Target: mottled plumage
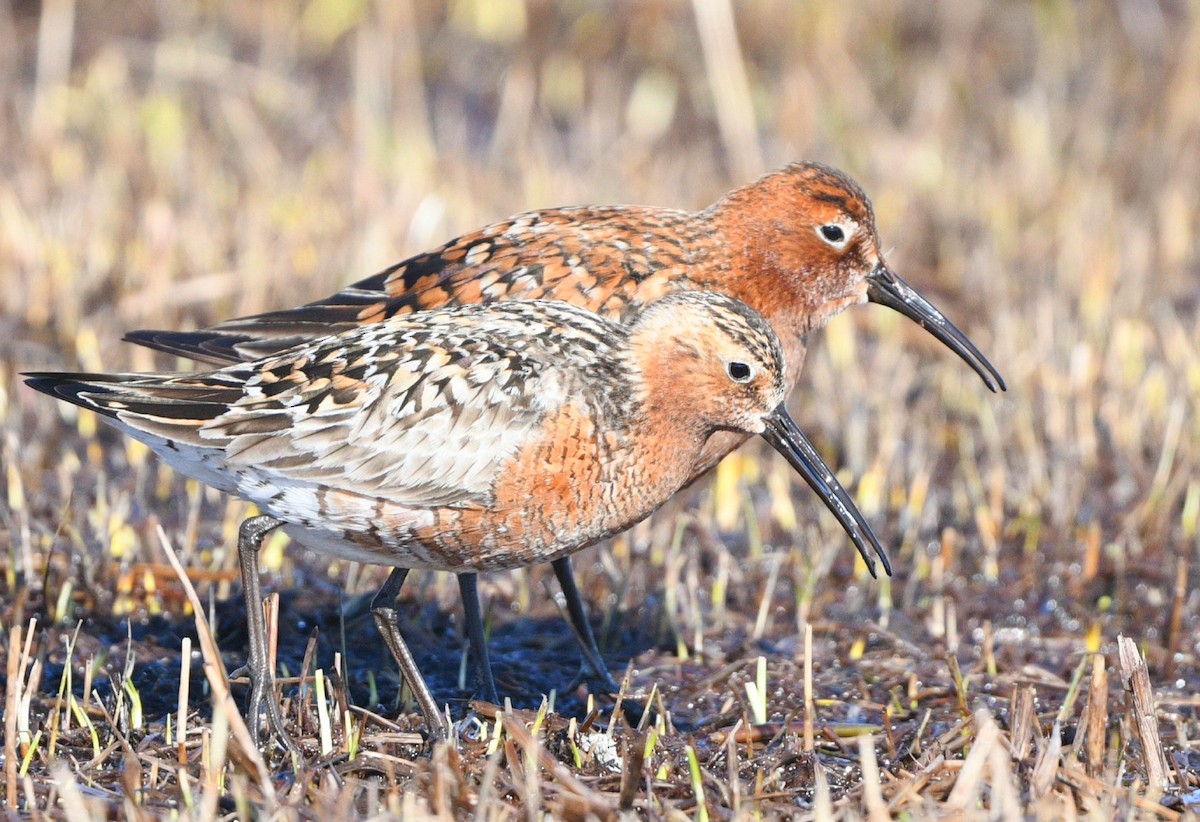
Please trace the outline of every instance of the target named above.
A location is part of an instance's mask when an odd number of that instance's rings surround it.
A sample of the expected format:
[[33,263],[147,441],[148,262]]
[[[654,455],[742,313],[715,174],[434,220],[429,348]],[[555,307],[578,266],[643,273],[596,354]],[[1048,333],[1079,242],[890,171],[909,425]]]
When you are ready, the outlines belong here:
[[557,208],[521,214],[449,241],[437,249],[416,255],[331,296],[303,306],[239,318],[192,332],[152,330],[130,332],[125,339],[210,363],[251,359],[342,330],[429,308],[507,300],[549,299],[566,301],[621,322],[636,314],[643,305],[677,289],[712,290],[738,298],[766,317],[778,333],[789,362],[788,387],[794,385],[804,360],[804,336],[846,306],[870,299],[906,309],[945,342],[952,328],[955,349],[993,389],[1004,382],[983,356],[936,311],[887,269],[881,252],[870,201],[858,185],[837,170],[813,163],[796,163],[732,192],[700,212],[631,206]]
[[[762,314],[779,334],[788,364],[787,389],[794,387],[805,359],[805,334],[821,327],[832,314],[865,298],[892,307],[920,323],[967,361],[993,391],[1005,385],[999,374],[965,336],[888,268],[882,256],[870,201],[859,187],[841,172],[815,163],[795,163],[736,190],[699,212],[639,207],[586,207],[551,209],[519,215],[465,235],[308,305],[231,320],[195,332],[135,331],[127,339],[177,354],[217,363],[251,359],[340,330],[423,309],[504,300],[557,299],[583,306],[614,320],[625,321],[647,303],[677,290],[706,289],[737,297]],[[612,688],[573,581],[567,557],[554,562],[591,679]],[[724,431],[711,437],[692,474],[699,476],[745,439]],[[470,638],[487,698],[495,695],[480,630]],[[469,626],[481,626],[471,575],[460,573]],[[826,496],[824,500],[845,524],[849,512],[836,510],[842,504]],[[384,589],[394,595],[403,576],[392,575]]]
[[[511,568],[557,559],[628,527],[655,510],[691,478],[707,441],[717,431],[764,435],[805,477],[845,511],[848,531],[869,530],[843,490],[783,409],[787,367],[779,340],[765,319],[732,297],[704,292],[681,292],[655,301],[624,326],[563,302],[537,301],[464,306],[400,316],[292,348],[278,355],[195,375],[30,374],[27,382],[34,388],[93,410],[152,449],[181,472],[253,502],[266,514],[249,530],[260,535],[278,524],[314,548],[343,557],[407,568],[471,571]],[[446,733],[435,705],[426,711],[430,727]],[[861,532],[855,538],[867,557]]]
[[[784,386],[790,392],[800,374],[806,349],[804,335],[821,327],[834,313],[866,299],[890,306],[921,324],[963,358],[993,390],[1005,387],[1000,375],[964,335],[888,268],[883,258],[869,199],[855,183],[839,171],[814,163],[795,163],[736,190],[700,212],[638,207],[587,207],[552,209],[519,215],[457,238],[308,305],[231,320],[197,331],[134,331],[126,339],[214,364],[253,360],[342,331],[375,324],[418,311],[458,305],[553,298],[589,309],[612,321],[627,322],[653,301],[680,290],[712,291],[736,297],[763,315],[779,336],[787,365]],[[566,555],[554,563],[589,670],[604,688],[613,687],[586,620]],[[846,494],[818,472],[807,478],[862,550],[877,541]],[[496,695],[488,670],[472,574],[460,571],[471,641],[487,698]],[[709,438],[688,479],[699,476],[745,439],[745,433],[718,432]],[[242,558],[247,589],[257,591],[254,556]],[[389,578],[379,600],[395,595],[404,577],[399,571]],[[380,475],[369,458],[356,466],[361,475]],[[254,424],[267,427],[281,418],[265,417]],[[425,490],[437,500],[435,483]]]
[[[303,534],[301,539],[346,558],[416,568],[483,570],[524,565],[546,547],[502,532],[453,535],[453,549],[438,547],[445,534],[420,535],[438,525],[434,510],[481,511],[493,509],[515,463],[531,446],[551,440],[564,417],[577,416],[603,427],[604,436],[582,460],[607,460],[601,482],[616,483],[632,446],[630,425],[642,424],[646,405],[627,346],[629,330],[565,303],[538,301],[487,307],[472,305],[394,318],[293,348],[279,355],[207,373],[163,376],[87,375],[36,378],[30,384],[108,416],[119,427],[149,445],[174,467],[224,491],[244,497]],[[556,474],[576,469],[565,461],[545,468]],[[698,305],[694,298],[678,307]]]

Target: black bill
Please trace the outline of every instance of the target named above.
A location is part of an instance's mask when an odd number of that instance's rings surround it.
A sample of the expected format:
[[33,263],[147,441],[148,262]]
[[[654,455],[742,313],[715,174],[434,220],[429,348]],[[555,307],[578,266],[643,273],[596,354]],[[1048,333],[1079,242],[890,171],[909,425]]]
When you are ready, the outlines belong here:
[[875,560],[868,549],[868,545],[880,559],[887,574],[891,577],[892,571],[890,561],[875,534],[849,495],[808,439],[800,430],[781,403],[766,421],[766,428],[762,435],[800,473],[842,525],[854,543],[873,577],[877,577]]
[[970,340],[937,309],[908,284],[884,265],[880,263],[867,278],[868,287],[867,296],[870,301],[890,307],[921,325],[963,359],[983,380],[991,391],[1006,390],[1005,382],[999,373]]

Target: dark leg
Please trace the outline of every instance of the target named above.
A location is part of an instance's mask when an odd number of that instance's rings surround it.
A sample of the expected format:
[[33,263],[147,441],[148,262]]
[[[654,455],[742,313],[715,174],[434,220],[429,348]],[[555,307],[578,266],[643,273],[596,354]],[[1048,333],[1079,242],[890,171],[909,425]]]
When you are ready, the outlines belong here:
[[573,572],[569,557],[565,556],[552,562],[553,569],[562,589],[568,612],[570,624],[582,653],[580,676],[589,683],[593,682],[609,693],[618,693],[619,685],[612,679],[598,647],[586,613],[586,609],[573,577]]
[[409,572],[409,569],[396,567],[392,569],[384,584],[373,598],[369,607],[372,613],[381,608],[393,605]]
[[478,697],[494,704],[500,704],[490,663],[477,589],[477,575],[473,573],[460,573],[458,578],[465,616],[465,627],[476,674]]
[[[617,694],[621,687],[611,676],[596,643],[582,598],[576,586],[569,557],[564,557],[551,562],[563,592],[570,624],[582,653],[580,672],[568,688],[573,689],[581,680],[610,694]],[[641,723],[643,714],[641,706],[631,699],[621,701],[622,712],[631,727],[636,727]]]
[[450,729],[415,662],[399,630],[397,612],[393,606],[409,570],[395,567],[373,600],[370,607],[378,628],[399,668],[405,681],[413,692],[426,719],[431,739],[444,741],[450,739]]
[[288,734],[279,710],[279,706],[274,690],[274,674],[269,657],[269,640],[263,612],[258,563],[258,557],[262,542],[266,535],[284,523],[269,516],[261,515],[244,520],[239,529],[238,551],[246,608],[249,643],[249,660],[246,667],[251,679],[251,691],[247,714],[251,738],[256,747],[261,747],[260,736],[261,713],[265,706],[269,727],[281,743],[293,754],[301,753]]

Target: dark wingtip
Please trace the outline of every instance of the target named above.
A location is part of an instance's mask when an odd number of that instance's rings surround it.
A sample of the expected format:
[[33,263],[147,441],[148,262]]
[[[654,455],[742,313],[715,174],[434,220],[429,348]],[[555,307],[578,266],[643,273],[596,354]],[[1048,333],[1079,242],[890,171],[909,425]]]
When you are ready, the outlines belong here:
[[188,332],[147,329],[140,329],[128,332],[123,336],[123,340],[166,353],[212,364],[226,364],[242,360],[235,347],[240,343],[248,341],[250,337],[229,335],[203,330]]
[[128,331],[123,336],[121,340],[157,350],[163,350],[160,346],[158,339],[160,332],[156,330],[148,329],[137,329],[139,330]]
[[63,383],[61,376],[50,372],[23,372],[19,375],[24,378],[25,384],[40,392],[53,396],[57,395],[56,387]]
[[101,377],[108,379],[112,375],[98,375],[79,373],[40,372],[23,372],[20,376],[24,378],[25,384],[40,392],[90,410],[109,416],[114,416],[112,412],[85,397],[84,393],[111,393],[110,389],[92,382],[92,378]]
[[21,372],[20,376],[24,378],[25,384],[41,392],[54,396],[59,396],[59,387],[67,387],[79,385],[79,375],[66,373],[52,372]]

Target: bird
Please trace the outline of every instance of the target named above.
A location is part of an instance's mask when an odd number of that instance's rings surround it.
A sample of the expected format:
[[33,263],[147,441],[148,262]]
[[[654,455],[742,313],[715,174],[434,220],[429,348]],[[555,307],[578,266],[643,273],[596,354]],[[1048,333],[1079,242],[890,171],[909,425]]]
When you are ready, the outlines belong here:
[[[619,322],[627,322],[651,302],[679,290],[704,290],[727,294],[748,304],[768,320],[779,335],[788,360],[787,390],[795,388],[806,356],[806,338],[844,308],[866,301],[885,305],[914,320],[964,360],[993,392],[1007,388],[1001,374],[950,320],[888,266],[882,251],[871,201],[862,188],[844,172],[817,162],[793,162],[733,191],[700,211],[638,206],[579,206],[526,212],[492,224],[401,261],[326,298],[295,307],[237,318],[196,330],[136,330],[125,334],[125,340],[214,365],[250,360],[340,331],[419,311],[457,305],[540,299],[563,300]],[[582,675],[608,691],[617,690],[595,641],[567,555],[552,562],[582,654]],[[475,575],[459,573],[468,639],[484,699],[498,701],[484,642]],[[746,439],[743,435],[723,431],[709,439],[690,479],[697,479]],[[397,596],[405,577],[399,569],[386,581],[378,596]]]
[[[762,436],[843,512],[848,530],[870,532],[853,502],[785,409],[788,367],[784,348],[769,322],[744,303],[721,293],[684,290],[648,303],[624,324],[569,303],[541,300],[455,306],[390,317],[258,358],[202,373],[109,374],[36,372],[23,375],[32,388],[89,410],[147,446],[179,472],[255,504],[261,513],[241,524],[238,555],[255,557],[265,535],[278,527],[309,548],[334,557],[398,567],[472,573],[521,567],[565,557],[643,520],[689,482],[714,435]],[[398,630],[394,599],[383,598],[372,605],[376,621],[425,715],[431,739],[447,740],[451,732]],[[251,730],[257,745],[260,709],[273,684],[258,607],[250,607]],[[266,713],[276,733],[294,749],[271,698]],[[869,542],[886,564],[883,547],[859,534],[860,550]]]

